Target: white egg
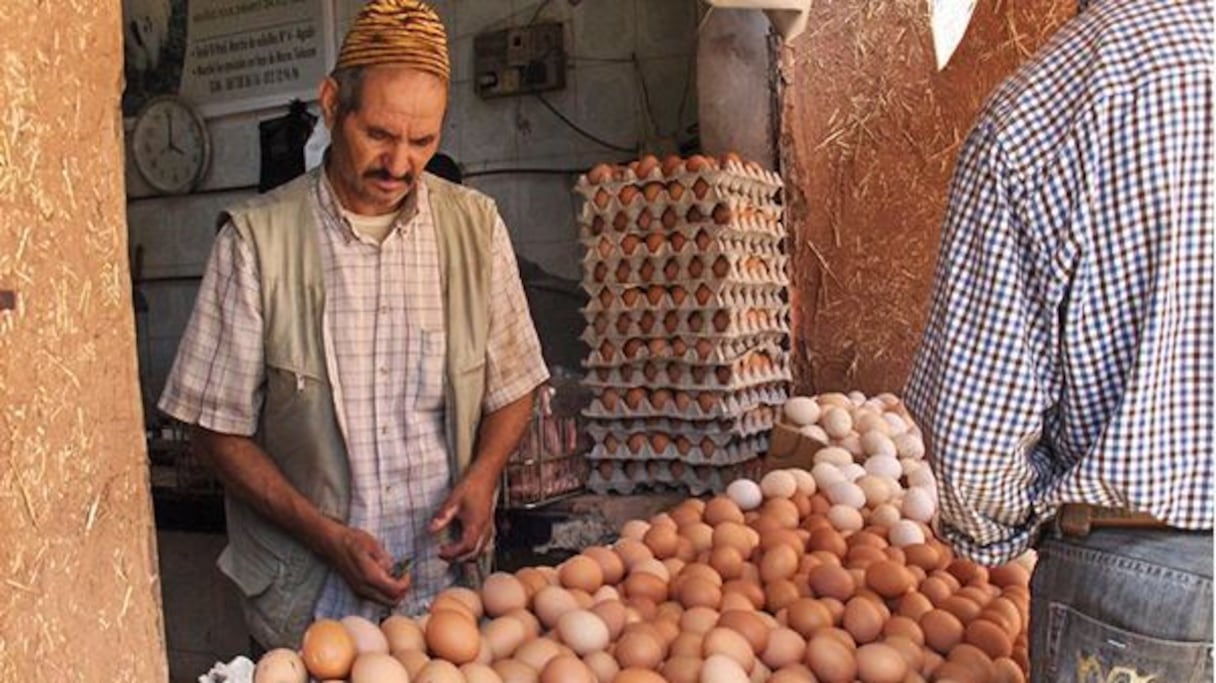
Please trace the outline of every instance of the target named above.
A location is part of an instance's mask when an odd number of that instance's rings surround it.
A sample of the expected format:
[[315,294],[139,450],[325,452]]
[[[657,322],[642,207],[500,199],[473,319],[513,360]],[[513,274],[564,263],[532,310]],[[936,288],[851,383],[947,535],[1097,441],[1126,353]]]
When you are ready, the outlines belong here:
[[892,488],[892,480],[879,476],[868,474],[859,478],[854,484],[860,488],[864,495],[866,506],[873,507],[886,503],[890,500],[894,492],[894,488],[898,488],[897,484]]
[[871,430],[860,433],[860,445],[864,453],[869,456],[883,456],[894,457],[898,454],[894,441],[886,434],[878,430]]
[[784,470],[775,470],[768,473],[761,479],[760,488],[765,498],[788,498],[794,495],[798,489],[797,482],[789,472]]
[[351,615],[341,619],[341,622],[353,640],[358,653],[370,653],[389,654],[389,645],[387,639],[380,627],[363,617],[356,615]]
[[864,393],[854,390],[856,391],[850,391],[847,395],[849,399],[854,405],[859,406],[865,403],[868,397]]
[[277,648],[266,653],[258,660],[253,676],[253,683],[307,683],[309,678],[307,669],[300,655],[293,650],[285,648]]
[[853,507],[846,505],[832,505],[826,514],[828,520],[836,530],[843,533],[848,532],[854,532],[860,530],[864,525],[864,521],[859,510]]
[[846,450],[836,446],[829,446],[819,450],[814,454],[813,459],[814,463],[828,463],[839,467],[854,462],[852,455]]
[[866,496],[861,487],[854,483],[849,481],[834,484],[828,487],[825,491],[827,497],[833,504],[850,506],[858,510],[866,505]]
[[914,486],[905,491],[901,507],[901,514],[907,519],[925,523],[929,522],[936,511],[936,504],[928,490],[923,487]]
[[792,468],[787,470],[795,479],[799,493],[809,496],[814,495],[817,489],[816,481],[809,471],[799,468]]
[[824,429],[819,424],[805,425],[799,429],[800,433],[818,443],[823,444],[829,443],[830,438]]
[[835,440],[836,444],[848,451],[855,459],[864,456],[864,452],[861,447],[860,435],[854,432],[841,439]]
[[901,467],[902,475],[906,477],[922,467],[926,466],[923,461],[904,457],[898,459]]
[[936,481],[934,476],[930,467],[926,466],[922,466],[908,475],[907,478],[909,486],[917,486],[931,489],[936,487]]
[[868,473],[866,471],[862,466],[855,463],[849,463],[838,468],[847,481],[854,482],[861,477]]
[[802,396],[795,396],[786,401],[783,408],[783,412],[786,423],[799,427],[816,423],[820,417],[820,406],[813,398]]
[[830,486],[837,483],[847,481],[836,465],[826,462],[815,464],[811,471],[812,476],[815,480],[819,490],[825,490]]
[[894,445],[899,456],[911,458],[919,460],[924,458],[925,452],[925,447],[921,437],[910,432],[905,433],[898,435],[892,439]]
[[890,528],[900,521],[901,517],[899,508],[890,503],[883,503],[873,508],[868,519],[869,524]]
[[889,433],[890,427],[879,410],[863,407],[856,410],[853,415],[854,430],[861,433],[872,431],[878,431],[885,435]]
[[749,479],[737,479],[727,487],[726,494],[741,510],[748,511],[756,508],[763,502],[762,488],[755,482]]
[[845,409],[833,406],[824,411],[820,421],[821,426],[830,437],[838,439],[842,438],[850,434],[853,428],[853,423],[851,415]]
[[884,412],[883,417],[887,422],[890,427],[890,434],[892,437],[904,434],[908,431],[908,427],[907,423],[902,416],[894,412]]
[[868,458],[865,462],[864,468],[867,473],[887,477],[893,479],[898,479],[903,473],[903,469],[898,460],[894,456],[876,455]]
[[925,542],[925,536],[921,527],[911,520],[904,519],[891,526],[888,533],[888,540],[893,546],[900,547],[923,543]]

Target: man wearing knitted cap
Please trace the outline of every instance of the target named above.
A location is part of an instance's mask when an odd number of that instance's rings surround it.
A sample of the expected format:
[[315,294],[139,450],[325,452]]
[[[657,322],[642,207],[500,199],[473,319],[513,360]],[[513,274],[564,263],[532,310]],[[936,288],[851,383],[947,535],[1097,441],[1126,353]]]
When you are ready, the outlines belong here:
[[439,591],[473,574],[492,542],[494,500],[502,469],[529,422],[532,393],[547,377],[505,226],[489,198],[423,172],[438,146],[450,84],[445,29],[431,8],[411,0],[375,0],[364,7],[345,38],[335,69],[320,87],[320,104],[332,141],[322,168],[226,211],[193,313],[159,407],[195,428],[195,446],[225,482],[229,542],[218,565],[239,587],[250,632],[261,647],[294,646],[313,619],[361,614],[375,621],[391,612],[420,613]]

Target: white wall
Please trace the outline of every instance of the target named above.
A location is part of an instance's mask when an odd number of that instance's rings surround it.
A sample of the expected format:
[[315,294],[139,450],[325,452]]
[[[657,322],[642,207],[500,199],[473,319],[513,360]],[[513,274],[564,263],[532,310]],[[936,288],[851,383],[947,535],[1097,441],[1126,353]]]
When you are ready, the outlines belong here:
[[[580,277],[581,246],[576,242],[576,201],[570,190],[576,176],[528,174],[476,175],[489,170],[511,168],[584,169],[602,160],[626,160],[637,156],[608,150],[576,134],[531,97],[483,101],[474,94],[471,78],[473,38],[479,32],[526,24],[540,8],[539,20],[564,23],[569,60],[566,89],[545,94],[556,108],[600,138],[628,147],[638,146],[657,153],[673,152],[697,118],[696,79],[693,70],[700,0],[437,0],[433,3],[445,21],[450,39],[453,68],[452,97],[441,149],[462,163],[472,185],[495,197],[508,225],[518,254],[567,279]],[[214,217],[222,207],[252,191],[222,192],[257,184],[259,161],[257,121],[283,114],[279,109],[209,120],[214,149],[211,169],[199,195],[180,198],[149,197],[148,189],[127,164],[130,244],[143,246],[143,277],[183,279],[145,283],[141,289],[150,310],[140,318],[141,366],[149,401],[159,394],[193,302],[197,282],[188,279],[202,272],[214,232]],[[336,44],[362,3],[358,0],[335,0]],[[643,78],[651,103],[643,105]]]

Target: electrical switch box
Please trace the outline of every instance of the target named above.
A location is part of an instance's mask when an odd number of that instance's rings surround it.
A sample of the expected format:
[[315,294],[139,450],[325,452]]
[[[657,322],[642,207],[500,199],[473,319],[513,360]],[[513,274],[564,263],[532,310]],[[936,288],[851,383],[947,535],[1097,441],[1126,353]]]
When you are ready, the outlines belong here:
[[518,27],[481,34],[474,37],[474,68],[476,93],[484,99],[528,94],[565,88],[566,56],[562,23],[551,22]]

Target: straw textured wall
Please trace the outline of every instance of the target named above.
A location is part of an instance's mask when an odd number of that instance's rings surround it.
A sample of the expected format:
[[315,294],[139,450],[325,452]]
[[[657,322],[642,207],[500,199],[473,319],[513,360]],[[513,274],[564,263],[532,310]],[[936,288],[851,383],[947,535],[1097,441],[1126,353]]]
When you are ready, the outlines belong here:
[[0,2],[0,291],[15,292],[15,308],[0,312],[0,681],[19,683],[82,681],[163,681],[167,679],[146,458],[136,376],[132,301],[128,269],[119,102],[122,52],[119,2],[56,0],[52,2]]
[[781,147],[788,191],[796,314],[796,382],[802,392],[859,389],[869,394],[902,389],[924,323],[941,219],[954,159],[985,97],[1076,11],[1073,0],[981,0],[963,43],[943,73],[935,70],[924,0],[888,0],[863,2],[814,2],[808,29],[784,54],[785,90]]

